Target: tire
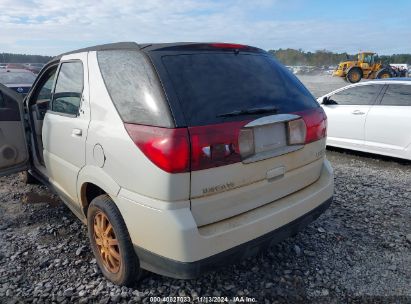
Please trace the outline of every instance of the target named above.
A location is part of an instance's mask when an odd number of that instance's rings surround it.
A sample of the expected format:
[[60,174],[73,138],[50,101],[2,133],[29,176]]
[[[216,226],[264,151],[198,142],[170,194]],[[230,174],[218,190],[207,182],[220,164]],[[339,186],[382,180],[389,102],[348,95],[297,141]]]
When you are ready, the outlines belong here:
[[[88,209],[87,215],[88,233],[92,250],[96,259],[97,264],[105,277],[115,284],[120,285],[131,286],[141,278],[143,273],[140,267],[139,261],[132,244],[127,228],[119,210],[108,195],[101,195],[93,199]],[[104,233],[101,231],[107,229]]]
[[377,76],[378,79],[391,78],[392,76],[390,72],[390,71],[387,70],[383,70],[379,72]]
[[25,184],[39,184],[39,181],[32,175],[27,171],[25,171],[21,173],[22,175],[22,179]]
[[362,76],[362,71],[358,68],[353,68],[349,70],[346,76],[346,80],[350,83],[357,83],[361,80]]

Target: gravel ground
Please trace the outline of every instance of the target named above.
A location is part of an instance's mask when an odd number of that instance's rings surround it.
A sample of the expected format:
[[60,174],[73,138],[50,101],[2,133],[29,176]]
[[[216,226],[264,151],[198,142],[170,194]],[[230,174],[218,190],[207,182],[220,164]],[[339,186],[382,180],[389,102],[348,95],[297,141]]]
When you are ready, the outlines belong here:
[[[297,75],[301,82],[311,91],[313,95],[317,98],[326,94],[330,92],[345,86],[349,85],[351,84],[347,82],[342,78],[338,77],[334,77],[330,75],[323,74],[321,75],[315,75],[317,76],[309,75]],[[362,79],[361,81],[370,81]]]
[[[105,280],[99,272],[88,244],[86,227],[55,197],[50,198],[50,193],[42,186],[24,185],[18,175],[0,179],[0,303],[38,302],[81,303],[95,302],[100,303],[149,303],[152,296],[188,296],[192,298],[199,296],[246,296],[254,298],[260,303],[293,302],[335,303],[340,302],[368,302],[411,303],[411,164],[397,162],[393,160],[335,151],[327,151],[328,156],[335,170],[336,184],[334,203],[320,218],[294,237],[288,239],[256,257],[205,275],[196,280],[177,280],[150,274],[135,288],[118,287]],[[27,194],[32,196],[25,200]]]

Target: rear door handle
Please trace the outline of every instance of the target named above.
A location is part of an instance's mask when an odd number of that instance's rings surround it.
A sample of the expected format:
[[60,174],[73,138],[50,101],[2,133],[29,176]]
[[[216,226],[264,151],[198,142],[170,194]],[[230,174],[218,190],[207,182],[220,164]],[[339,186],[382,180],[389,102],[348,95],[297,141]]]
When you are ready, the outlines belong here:
[[352,114],[357,115],[363,115],[366,113],[359,110],[354,110],[352,113]]
[[82,135],[82,130],[80,129],[76,129],[78,128],[72,130],[72,135],[81,137]]

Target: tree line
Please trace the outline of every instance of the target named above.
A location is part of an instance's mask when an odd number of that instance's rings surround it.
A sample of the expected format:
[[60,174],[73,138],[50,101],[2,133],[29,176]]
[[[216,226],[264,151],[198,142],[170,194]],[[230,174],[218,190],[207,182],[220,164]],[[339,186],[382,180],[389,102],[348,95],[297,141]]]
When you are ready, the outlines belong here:
[[[277,58],[282,63],[285,65],[298,65],[321,66],[336,66],[339,62],[349,60],[356,60],[356,55],[345,53],[336,53],[325,50],[320,50],[313,52],[306,52],[301,49],[281,49],[275,50],[269,50],[268,52]],[[7,63],[45,63],[52,59],[52,56],[33,55],[5,53],[0,53],[0,62]],[[391,63],[404,63],[411,64],[411,54],[395,54],[393,55],[384,55],[379,57],[382,62],[386,64]]]
[[52,59],[53,57],[49,56],[35,55],[20,54],[4,53],[0,53],[0,62],[3,63],[46,63]]
[[[298,65],[321,66],[333,66],[337,65],[341,61],[353,60],[357,60],[357,54],[339,53],[335,53],[330,51],[324,50],[320,50],[313,52],[306,52],[301,49],[281,49],[276,50],[269,50],[268,52],[278,59],[282,63],[285,65]],[[411,54],[396,54],[392,55],[383,55],[378,57],[382,62],[386,64],[391,63],[404,63],[411,64]]]

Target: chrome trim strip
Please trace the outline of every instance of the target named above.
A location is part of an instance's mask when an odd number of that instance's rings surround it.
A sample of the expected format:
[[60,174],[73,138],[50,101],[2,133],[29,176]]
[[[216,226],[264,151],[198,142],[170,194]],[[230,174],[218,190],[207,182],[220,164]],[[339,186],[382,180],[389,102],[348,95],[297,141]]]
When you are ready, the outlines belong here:
[[303,145],[296,145],[292,146],[284,146],[284,147],[269,151],[261,152],[250,157],[246,158],[242,160],[242,163],[246,164],[254,162],[263,160],[293,152],[303,148],[305,146]]
[[244,126],[244,128],[248,128],[252,127],[261,126],[269,124],[273,124],[278,123],[285,122],[298,119],[302,117],[299,116],[294,114],[278,114],[276,115],[272,115],[259,118],[251,122]]

